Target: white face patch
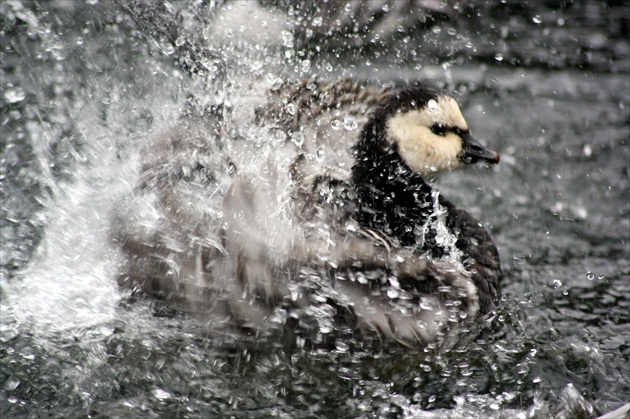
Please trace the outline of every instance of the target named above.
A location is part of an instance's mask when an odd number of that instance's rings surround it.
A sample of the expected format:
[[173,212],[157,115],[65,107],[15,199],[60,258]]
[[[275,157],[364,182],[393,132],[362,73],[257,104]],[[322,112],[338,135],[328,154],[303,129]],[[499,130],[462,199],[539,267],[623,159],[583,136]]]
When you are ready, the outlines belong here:
[[387,138],[392,143],[397,143],[401,157],[410,168],[423,175],[429,175],[454,169],[464,165],[458,157],[461,153],[463,148],[463,142],[460,136],[452,132],[447,132],[442,136],[435,134],[431,131],[431,126],[435,124],[441,124],[446,127],[455,127],[465,131],[468,127],[455,100],[449,96],[441,95],[435,100],[431,99],[423,109],[417,109],[395,114],[387,122]]

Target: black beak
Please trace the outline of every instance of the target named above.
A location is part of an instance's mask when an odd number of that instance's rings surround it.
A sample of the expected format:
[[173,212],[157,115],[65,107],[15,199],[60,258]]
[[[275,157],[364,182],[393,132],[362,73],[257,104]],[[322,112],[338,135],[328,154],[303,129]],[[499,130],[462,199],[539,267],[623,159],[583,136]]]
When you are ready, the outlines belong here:
[[463,146],[463,150],[461,160],[469,164],[473,164],[480,160],[484,160],[492,164],[497,164],[500,160],[498,153],[485,147],[478,142],[470,133],[467,132],[462,134]]

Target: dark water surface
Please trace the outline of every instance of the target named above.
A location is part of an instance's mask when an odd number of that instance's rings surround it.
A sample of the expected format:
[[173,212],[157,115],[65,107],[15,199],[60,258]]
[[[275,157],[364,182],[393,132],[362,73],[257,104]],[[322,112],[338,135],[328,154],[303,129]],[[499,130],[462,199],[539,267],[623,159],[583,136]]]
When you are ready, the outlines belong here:
[[[136,15],[112,2],[5,2],[0,3],[2,57],[0,167],[0,416],[5,417],[208,417],[504,417],[590,418],[630,402],[630,167],[630,41],[628,35],[630,8],[626,2],[472,2],[456,19],[420,29],[401,28],[368,43],[367,37],[322,39],[319,52],[304,33],[278,30],[289,7],[235,23],[200,3],[147,4]],[[285,352],[268,342],[249,350],[236,350],[229,337],[213,335],[185,315],[151,301],[130,301],[115,283],[123,259],[109,238],[110,211],[137,180],[139,150],[178,119],[190,94],[204,104],[230,99],[232,77],[294,77],[316,74],[331,79],[347,75],[376,83],[427,80],[455,94],[475,135],[501,154],[500,166],[447,174],[436,181],[442,193],[477,216],[490,230],[499,248],[505,272],[503,306],[469,339],[440,354],[397,348],[346,347],[342,342],[333,350]],[[193,48],[205,39],[209,53]],[[240,3],[226,3],[238,11]]]

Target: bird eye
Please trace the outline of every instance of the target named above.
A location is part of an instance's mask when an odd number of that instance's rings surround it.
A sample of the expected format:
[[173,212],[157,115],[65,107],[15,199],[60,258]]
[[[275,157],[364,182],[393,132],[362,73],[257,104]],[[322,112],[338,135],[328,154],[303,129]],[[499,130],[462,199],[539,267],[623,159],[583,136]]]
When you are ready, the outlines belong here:
[[439,123],[434,123],[430,128],[433,133],[440,136],[444,136],[445,135],[447,130],[445,126],[444,125]]

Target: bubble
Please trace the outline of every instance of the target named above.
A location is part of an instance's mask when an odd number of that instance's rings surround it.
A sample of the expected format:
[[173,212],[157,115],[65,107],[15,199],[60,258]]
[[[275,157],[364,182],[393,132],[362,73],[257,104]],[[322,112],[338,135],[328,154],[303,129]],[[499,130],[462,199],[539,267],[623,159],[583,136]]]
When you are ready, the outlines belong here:
[[331,123],[331,125],[332,129],[336,131],[340,129],[341,127],[341,122],[338,120],[333,120]]
[[595,278],[595,275],[590,271],[588,271],[586,275],[588,280],[591,281]]

